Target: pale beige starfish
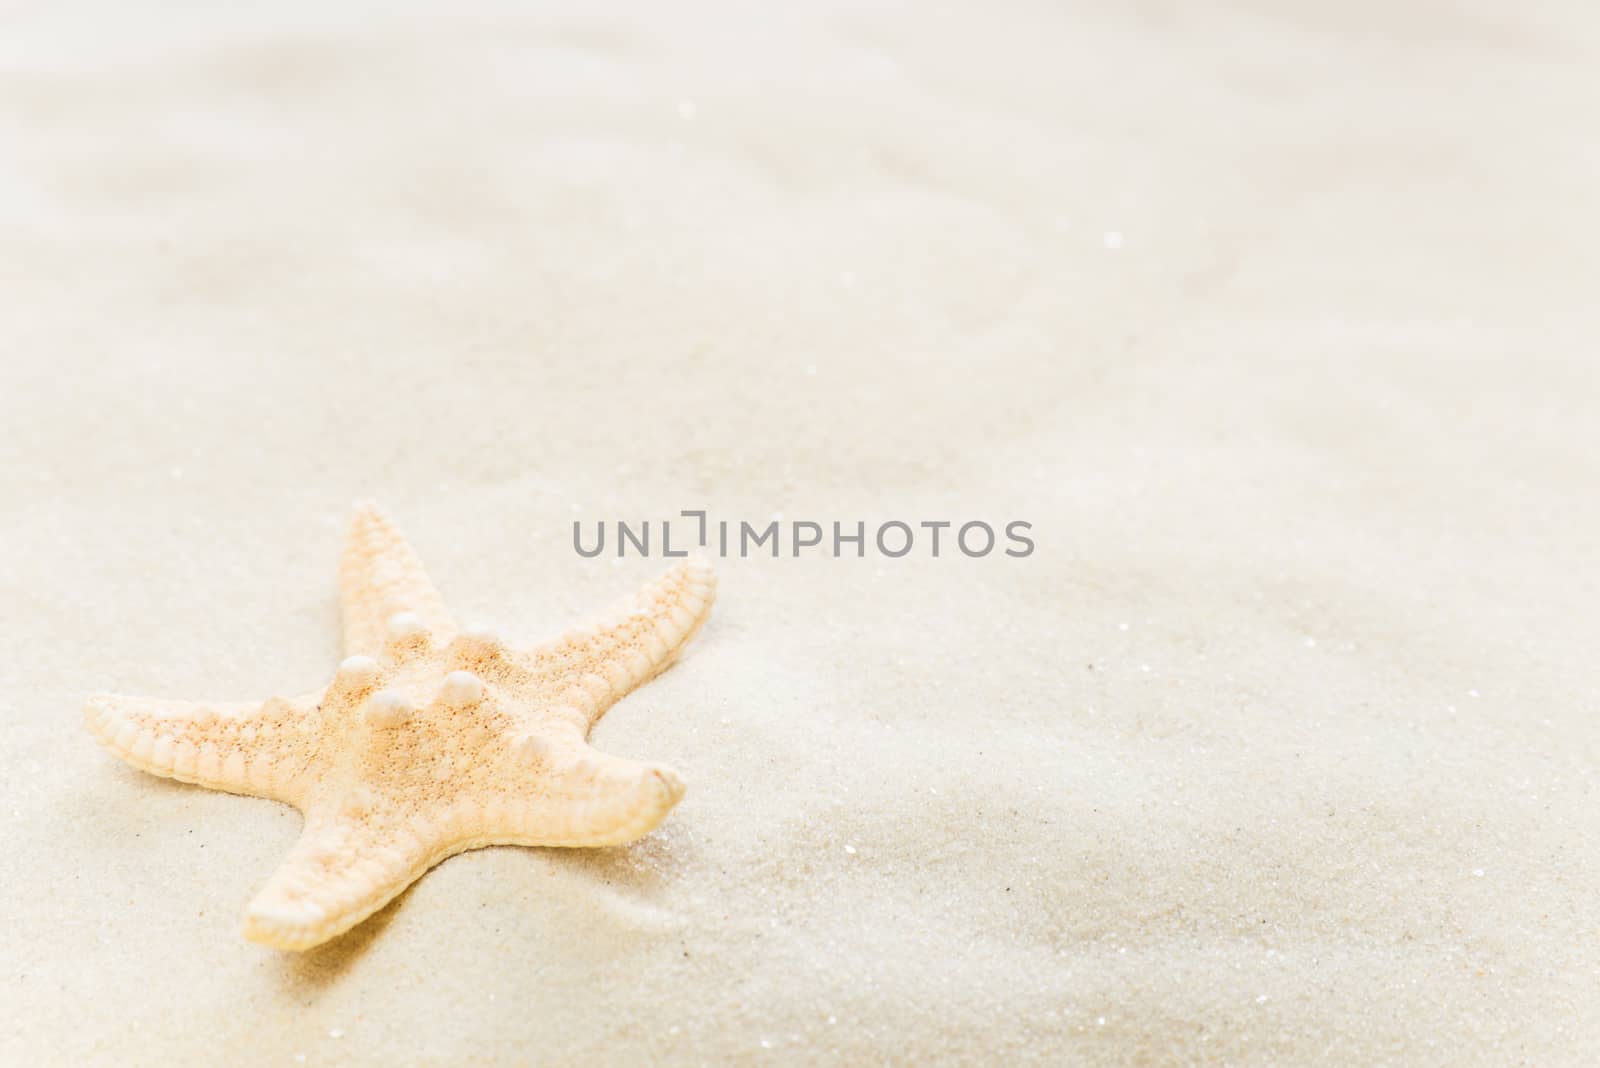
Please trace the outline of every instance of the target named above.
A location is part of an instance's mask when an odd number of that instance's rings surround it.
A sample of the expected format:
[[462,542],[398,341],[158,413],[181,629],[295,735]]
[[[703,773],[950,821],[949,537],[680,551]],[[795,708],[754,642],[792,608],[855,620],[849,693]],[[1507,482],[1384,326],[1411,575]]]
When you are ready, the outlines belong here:
[[335,937],[379,909],[434,864],[458,852],[490,845],[601,846],[630,842],[655,828],[684,793],[683,784],[669,768],[608,756],[587,745],[588,731],[610,705],[669,666],[708,616],[716,582],[709,564],[687,560],[639,592],[633,602],[596,626],[575,630],[523,653],[509,648],[490,634],[458,630],[411,548],[384,514],[365,503],[355,510],[340,570],[346,658],[327,688],[299,697],[255,703],[185,702],[103,695],[89,698],[85,720],[97,739],[119,757],[142,770],[211,788],[287,802],[305,813],[304,831],[290,855],[248,907],[244,933],[249,939],[286,949],[305,949]]

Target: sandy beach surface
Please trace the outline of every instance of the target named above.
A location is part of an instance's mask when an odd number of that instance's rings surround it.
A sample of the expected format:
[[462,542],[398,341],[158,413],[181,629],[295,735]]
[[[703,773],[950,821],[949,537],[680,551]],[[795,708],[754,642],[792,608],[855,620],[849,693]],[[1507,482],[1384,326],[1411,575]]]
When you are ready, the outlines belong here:
[[[1216,4],[652,5],[602,17],[581,5],[296,3],[30,6],[0,13],[0,823],[0,1062],[69,1064],[914,1063],[1559,1066],[1600,1062],[1600,421],[1596,417],[1600,20],[1591,4],[1248,0]],[[154,779],[98,750],[80,720],[89,691],[246,700],[321,686],[340,657],[334,576],[344,515],[358,497],[379,499],[408,533],[458,615],[532,642],[576,623],[665,568],[665,560],[577,556],[570,526],[708,511],[714,520],[1031,522],[1033,555],[721,559],[717,610],[683,662],[603,719],[596,745],[678,768],[690,791],[660,830],[631,846],[591,851],[494,848],[449,859],[354,933],[301,955],[243,941],[242,911],[299,833],[293,809]]]

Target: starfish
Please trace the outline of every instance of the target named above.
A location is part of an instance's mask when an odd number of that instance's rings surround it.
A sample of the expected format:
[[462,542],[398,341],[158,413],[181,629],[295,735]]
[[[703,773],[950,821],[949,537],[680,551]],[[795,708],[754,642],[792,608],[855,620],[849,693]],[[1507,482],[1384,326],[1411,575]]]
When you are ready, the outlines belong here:
[[387,517],[371,504],[356,505],[339,569],[345,658],[327,687],[302,696],[254,702],[189,702],[106,695],[89,697],[84,718],[94,736],[115,755],[141,770],[218,790],[288,802],[305,815],[301,838],[247,909],[243,934],[249,939],[283,949],[304,950],[333,938],[369,917],[434,865],[458,852],[496,844],[589,847],[627,843],[655,829],[684,793],[683,783],[668,767],[609,756],[588,746],[588,731],[612,704],[669,666],[709,615],[716,579],[708,563],[686,559],[596,626],[576,629],[526,651],[516,651],[485,631],[459,631],[413,550]]

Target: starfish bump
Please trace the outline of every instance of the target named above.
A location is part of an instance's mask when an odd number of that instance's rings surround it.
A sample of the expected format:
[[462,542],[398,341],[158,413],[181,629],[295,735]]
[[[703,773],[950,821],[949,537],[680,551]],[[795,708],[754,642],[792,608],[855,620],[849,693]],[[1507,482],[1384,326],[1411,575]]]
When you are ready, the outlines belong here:
[[247,908],[245,936],[282,949],[307,949],[345,932],[383,906],[433,865],[458,852],[490,845],[601,846],[630,842],[654,829],[683,795],[684,785],[670,768],[606,755],[588,746],[588,731],[610,705],[669,666],[708,617],[716,578],[709,564],[686,560],[646,587],[601,625],[574,630],[529,650],[517,651],[484,631],[459,631],[410,546],[377,507],[363,503],[355,509],[340,569],[345,658],[326,688],[303,696],[252,703],[187,702],[107,695],[89,697],[84,716],[92,734],[115,755],[141,770],[210,788],[287,802],[304,813],[304,831],[288,857]]

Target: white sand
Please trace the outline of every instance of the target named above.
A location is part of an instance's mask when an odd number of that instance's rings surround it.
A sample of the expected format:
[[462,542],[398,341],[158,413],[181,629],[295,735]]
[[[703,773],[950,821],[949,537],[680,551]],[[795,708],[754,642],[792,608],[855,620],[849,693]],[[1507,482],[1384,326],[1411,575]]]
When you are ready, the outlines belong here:
[[[1600,19],[1590,5],[1297,1],[1204,4],[840,7],[757,19],[728,5],[668,3],[620,22],[509,5],[450,19],[302,1],[243,16],[230,5],[45,5],[0,19],[0,751],[7,853],[0,875],[0,1062],[233,1063],[884,1061],[1592,1065],[1600,1048],[1599,424],[1596,418]],[[1032,520],[1039,551],[1030,559],[727,561],[716,615],[682,665],[611,711],[596,743],[680,768],[691,791],[660,832],[630,848],[593,852],[494,849],[451,859],[354,935],[302,957],[243,942],[241,912],[299,830],[293,810],[144,777],[97,751],[78,719],[86,691],[246,699],[318,685],[339,658],[333,576],[343,509],[359,495],[378,497],[407,529],[459,613],[534,639],[583,618],[664,565],[577,559],[568,523],[707,508],[729,518]]]

